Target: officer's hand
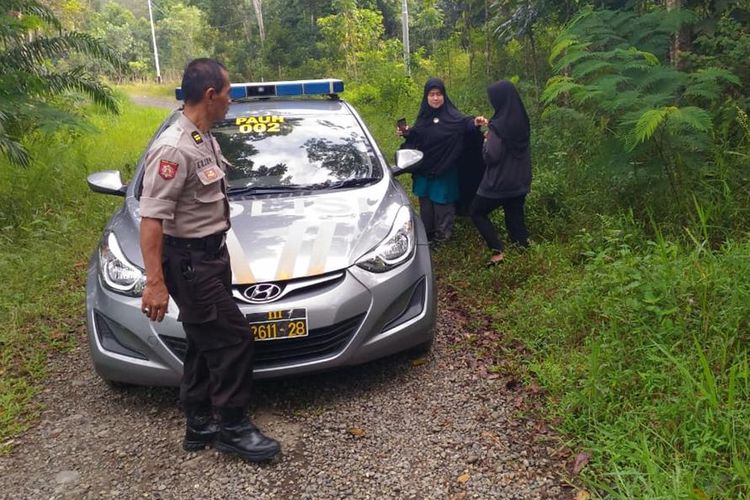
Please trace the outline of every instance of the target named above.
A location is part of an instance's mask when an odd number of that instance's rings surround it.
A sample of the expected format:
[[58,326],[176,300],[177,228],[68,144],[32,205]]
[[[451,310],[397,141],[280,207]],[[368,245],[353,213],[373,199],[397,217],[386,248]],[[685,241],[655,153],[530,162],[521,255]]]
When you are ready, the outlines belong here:
[[168,310],[168,305],[169,297],[167,289],[163,281],[151,283],[147,283],[143,292],[141,311],[152,321],[161,322]]

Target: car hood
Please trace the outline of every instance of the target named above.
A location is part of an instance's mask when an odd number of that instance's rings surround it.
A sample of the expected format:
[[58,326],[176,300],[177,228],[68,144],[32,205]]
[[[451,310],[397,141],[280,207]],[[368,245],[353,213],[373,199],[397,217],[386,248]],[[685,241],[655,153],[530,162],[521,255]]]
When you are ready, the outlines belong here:
[[[385,238],[400,207],[408,204],[408,199],[386,178],[373,185],[352,189],[331,190],[319,193],[270,195],[256,196],[245,199],[231,199],[230,204],[231,228],[227,236],[227,245],[232,263],[233,283],[238,284],[287,280],[314,276],[348,268]],[[142,262],[140,256],[132,255],[134,262]],[[137,209],[133,216],[137,220]]]

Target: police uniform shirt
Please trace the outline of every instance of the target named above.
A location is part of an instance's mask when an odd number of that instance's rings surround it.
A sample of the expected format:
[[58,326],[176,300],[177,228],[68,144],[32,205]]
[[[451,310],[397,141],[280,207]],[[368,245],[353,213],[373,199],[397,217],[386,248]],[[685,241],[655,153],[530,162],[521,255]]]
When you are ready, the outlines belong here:
[[198,128],[181,112],[176,121],[159,136],[146,154],[142,195],[140,201],[140,216],[163,220],[163,234],[185,238],[199,238],[227,230],[229,226],[228,209],[225,187],[225,162],[217,142],[210,134],[202,135]]

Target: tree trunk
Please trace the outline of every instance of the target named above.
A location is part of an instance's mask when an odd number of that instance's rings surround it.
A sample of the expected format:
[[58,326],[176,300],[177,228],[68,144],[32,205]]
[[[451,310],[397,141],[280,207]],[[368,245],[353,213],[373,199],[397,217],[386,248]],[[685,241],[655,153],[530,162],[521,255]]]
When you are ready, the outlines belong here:
[[[673,34],[670,47],[669,58],[672,66],[679,69],[683,67],[683,62],[680,54],[690,49],[691,37],[691,30],[689,26],[682,25],[677,32]],[[665,0],[665,6],[668,11],[681,8],[682,6],[682,0]]]
[[492,31],[490,25],[489,0],[485,0],[485,76],[487,81],[490,81],[491,71],[490,67],[491,63],[491,50],[492,46],[491,39],[491,35]]
[[537,59],[538,61],[536,46],[536,42],[534,34],[533,29],[529,29],[528,36],[530,44],[531,54],[531,59],[532,73],[534,81],[536,91],[536,95],[537,105],[541,99],[542,90],[540,87],[538,73],[538,66]]
[[259,35],[261,43],[261,46],[263,46],[265,41],[265,32],[263,15],[262,8],[262,0],[254,0],[252,1],[257,21],[259,31]]

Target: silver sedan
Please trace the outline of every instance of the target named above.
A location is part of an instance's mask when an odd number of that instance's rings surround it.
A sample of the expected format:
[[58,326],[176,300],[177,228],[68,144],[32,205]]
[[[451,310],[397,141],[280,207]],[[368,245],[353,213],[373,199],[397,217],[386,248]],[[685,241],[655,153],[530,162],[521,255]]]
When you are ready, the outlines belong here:
[[[248,333],[256,339],[255,377],[260,378],[303,374],[362,363],[409,349],[427,349],[431,345],[436,313],[435,288],[425,230],[395,176],[420,160],[422,153],[406,150],[397,152],[396,165],[390,168],[356,110],[333,94],[328,98],[242,98],[232,103],[227,119],[212,130],[231,165],[228,184],[232,226],[226,241],[232,262],[233,293],[248,322]],[[179,385],[186,344],[176,305],[170,301],[168,315],[162,323],[150,322],[140,311],[140,296],[144,283],[143,264],[139,244],[138,202],[143,171],[141,162],[131,183],[125,187],[117,171],[99,172],[88,177],[93,191],[124,196],[124,205],[110,220],[89,263],[86,302],[87,327],[92,360],[97,373],[108,382],[147,385]],[[176,118],[174,113],[159,129],[157,135]]]

